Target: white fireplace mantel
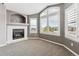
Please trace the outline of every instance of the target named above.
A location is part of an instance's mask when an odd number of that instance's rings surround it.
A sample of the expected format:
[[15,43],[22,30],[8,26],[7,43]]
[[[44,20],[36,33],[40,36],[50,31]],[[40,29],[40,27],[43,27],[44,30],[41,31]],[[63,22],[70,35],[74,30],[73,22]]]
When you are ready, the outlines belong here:
[[[7,25],[7,41],[8,45],[10,43],[19,42],[17,41],[27,40],[27,26],[23,25],[22,26],[14,25]],[[13,34],[13,29],[24,29],[24,38],[13,40],[13,36],[12,38]]]

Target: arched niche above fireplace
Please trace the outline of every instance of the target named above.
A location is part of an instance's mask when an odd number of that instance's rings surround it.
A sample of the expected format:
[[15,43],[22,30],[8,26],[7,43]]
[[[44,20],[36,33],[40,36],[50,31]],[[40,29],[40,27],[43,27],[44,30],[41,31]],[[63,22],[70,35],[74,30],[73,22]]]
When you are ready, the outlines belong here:
[[18,24],[23,23],[25,24],[26,23],[26,19],[23,15],[17,14],[12,14],[10,17],[10,23],[15,24],[20,23]]

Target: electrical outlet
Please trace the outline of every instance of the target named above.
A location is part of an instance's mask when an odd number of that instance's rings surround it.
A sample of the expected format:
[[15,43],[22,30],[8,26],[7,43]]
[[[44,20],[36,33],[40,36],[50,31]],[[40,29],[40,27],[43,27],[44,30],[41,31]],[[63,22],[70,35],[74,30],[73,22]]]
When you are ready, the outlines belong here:
[[73,46],[73,43],[71,43],[71,46]]

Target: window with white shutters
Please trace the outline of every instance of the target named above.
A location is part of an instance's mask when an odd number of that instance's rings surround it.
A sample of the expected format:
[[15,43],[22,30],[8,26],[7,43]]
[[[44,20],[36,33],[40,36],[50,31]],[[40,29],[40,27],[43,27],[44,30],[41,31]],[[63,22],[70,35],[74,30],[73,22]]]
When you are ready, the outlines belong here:
[[77,4],[72,4],[72,5],[68,7],[65,11],[65,37],[66,37],[72,40],[79,41],[77,40],[77,36],[78,24],[77,22],[78,18],[78,11]]

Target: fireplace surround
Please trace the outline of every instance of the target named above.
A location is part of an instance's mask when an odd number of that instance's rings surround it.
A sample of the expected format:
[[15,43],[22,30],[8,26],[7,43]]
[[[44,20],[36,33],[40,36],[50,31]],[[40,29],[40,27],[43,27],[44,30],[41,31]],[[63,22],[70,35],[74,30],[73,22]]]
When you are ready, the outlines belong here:
[[13,29],[13,40],[20,39],[20,38],[24,38],[24,29]]
[[7,43],[13,43],[18,42],[23,40],[27,40],[27,26],[25,25],[20,26],[22,25],[7,25]]

